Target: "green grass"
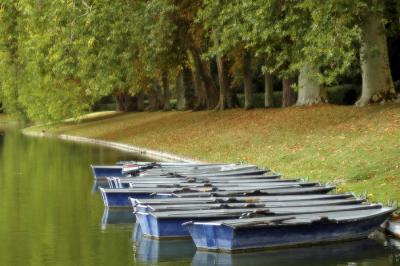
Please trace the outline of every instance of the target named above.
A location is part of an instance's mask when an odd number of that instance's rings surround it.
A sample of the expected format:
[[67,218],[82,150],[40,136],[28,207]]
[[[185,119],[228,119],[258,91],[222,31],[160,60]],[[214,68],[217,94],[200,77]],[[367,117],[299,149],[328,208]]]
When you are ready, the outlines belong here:
[[45,130],[58,134],[62,133],[116,141],[166,151],[213,162],[243,162],[256,164],[263,167],[268,167],[289,177],[308,177],[312,180],[331,183],[337,185],[340,191],[353,191],[357,193],[367,192],[372,200],[385,202],[389,199],[400,200],[400,104],[391,104],[361,108],[327,105],[312,107],[263,110],[259,109],[248,111],[241,110],[189,112],[151,112],[118,114],[111,117],[100,117],[79,123],[70,123],[51,128],[35,127],[27,130]]

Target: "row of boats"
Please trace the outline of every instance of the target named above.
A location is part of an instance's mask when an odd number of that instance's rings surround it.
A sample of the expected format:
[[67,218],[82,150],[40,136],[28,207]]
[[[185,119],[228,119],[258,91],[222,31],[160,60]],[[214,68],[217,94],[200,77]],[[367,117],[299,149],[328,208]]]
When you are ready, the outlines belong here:
[[395,209],[377,204],[368,203],[362,198],[357,197],[351,193],[332,194],[334,187],[300,179],[283,179],[280,174],[251,165],[231,164],[163,163],[134,162],[120,162],[111,166],[92,166],[93,174],[100,190],[105,207],[110,208],[132,207],[143,236],[159,239],[171,239],[191,237],[197,248],[215,251],[231,251],[322,243],[364,238],[381,226],[391,215]]

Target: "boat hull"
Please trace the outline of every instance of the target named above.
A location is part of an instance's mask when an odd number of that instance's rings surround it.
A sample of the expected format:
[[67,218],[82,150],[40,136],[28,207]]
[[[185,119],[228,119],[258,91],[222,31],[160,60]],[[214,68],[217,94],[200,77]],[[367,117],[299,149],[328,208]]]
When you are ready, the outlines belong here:
[[152,195],[152,193],[127,193],[109,192],[107,191],[103,188],[99,188],[103,201],[105,207],[130,207],[132,206],[131,202],[129,198],[142,199],[147,199],[156,197],[158,195]]
[[[163,211],[157,212],[144,212],[136,211],[135,213],[136,217],[143,229],[143,233],[154,238],[165,238],[188,237],[189,233],[186,223],[197,223],[201,224],[210,221],[236,219],[240,217],[246,217],[246,214],[253,215],[259,215],[271,218],[281,219],[288,215],[314,214],[319,213],[330,214],[342,211],[348,212],[350,211],[378,209],[382,206],[378,205],[368,205],[364,206],[357,204],[352,205],[342,206],[317,206],[293,208],[292,207],[282,208],[275,208],[271,209],[267,208],[253,208],[231,209],[209,210],[175,211],[167,212]],[[211,235],[206,237],[212,238],[216,236]],[[245,221],[246,219],[239,219],[237,220]],[[202,231],[202,235],[207,235]]]
[[122,166],[114,165],[108,165],[110,166],[102,165],[91,165],[92,172],[95,179],[99,181],[107,181],[106,177],[123,177],[122,172]]
[[258,227],[235,229],[228,226],[217,224],[187,224],[186,226],[191,235],[196,247],[201,250],[231,252],[243,250],[249,250],[270,248],[294,246],[308,245],[365,238],[374,231],[386,220],[388,215],[386,214],[367,219],[353,221],[349,221],[338,223],[315,223],[300,225],[285,225],[256,228]]
[[[183,218],[163,219],[158,219],[149,213],[135,212],[136,220],[140,225],[143,235],[150,238],[159,239],[177,239],[190,238],[189,232],[186,228],[181,225],[184,223],[189,221],[194,219]],[[206,218],[203,218],[200,220],[205,222],[215,220],[215,217],[210,217]],[[233,215],[226,218],[233,218],[238,217],[238,215]]]

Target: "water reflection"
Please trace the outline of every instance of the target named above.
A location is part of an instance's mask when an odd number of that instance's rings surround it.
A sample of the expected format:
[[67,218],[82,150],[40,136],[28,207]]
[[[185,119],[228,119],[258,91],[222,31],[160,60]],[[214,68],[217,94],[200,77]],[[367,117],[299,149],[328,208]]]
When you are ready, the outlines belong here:
[[134,249],[136,251],[134,254],[134,259],[137,263],[144,264],[148,264],[153,265],[161,263],[167,263],[172,265],[176,265],[189,264],[196,250],[196,247],[190,239],[182,240],[155,240],[144,237],[143,236],[140,231],[140,226],[136,225],[135,226],[132,234]]
[[105,208],[104,211],[101,221],[101,226],[104,231],[107,227],[107,225],[129,224],[131,224],[135,223],[135,216],[131,208]]
[[400,265],[396,259],[396,255],[375,240],[371,239],[362,240],[310,247],[286,249],[270,251],[232,254],[205,252],[197,251],[192,261],[192,265],[281,265],[361,265]]
[[28,265],[32,266],[55,265],[62,266],[79,265],[92,266],[133,265],[130,234],[131,228],[119,228],[103,231],[99,225],[104,209],[102,200],[98,193],[90,194],[93,180],[89,164],[108,164],[121,160],[135,159],[133,155],[118,151],[91,145],[74,144],[51,139],[42,139],[23,137],[19,132],[6,130],[5,135],[0,137],[0,266],[9,266]]
[[389,239],[387,240],[389,244],[389,246],[398,251],[400,255],[400,239],[391,238],[387,238]]
[[132,233],[133,251],[133,258],[136,264],[145,265],[156,265],[160,264],[177,265],[192,265],[196,266],[205,265],[219,265],[223,266],[234,265],[297,265],[295,266],[321,265],[400,265],[400,240],[397,239],[385,238],[383,234],[377,239],[368,239],[308,247],[241,253],[220,253],[201,251],[197,251],[191,240],[154,240],[143,237],[139,224],[134,224]]

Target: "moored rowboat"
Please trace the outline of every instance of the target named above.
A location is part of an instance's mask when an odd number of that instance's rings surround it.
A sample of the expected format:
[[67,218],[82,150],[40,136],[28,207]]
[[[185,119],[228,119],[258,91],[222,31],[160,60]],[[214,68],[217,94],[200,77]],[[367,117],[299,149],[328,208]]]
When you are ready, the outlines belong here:
[[321,194],[299,195],[294,195],[286,196],[288,195],[272,196],[254,196],[232,197],[198,197],[176,198],[162,198],[140,199],[130,198],[133,207],[138,204],[145,205],[159,205],[182,204],[205,203],[256,203],[262,201],[271,203],[276,202],[288,202],[324,200],[345,199],[353,198],[355,196],[351,193],[344,193],[342,194]]
[[186,228],[181,226],[184,223],[190,221],[194,222],[199,221],[211,221],[225,219],[235,219],[240,217],[247,218],[262,216],[260,217],[274,217],[313,213],[321,213],[375,209],[382,209],[381,205],[374,204],[368,205],[355,204],[353,205],[344,205],[301,207],[265,208],[251,209],[247,208],[241,209],[204,210],[182,211],[173,211],[138,212],[135,213],[136,219],[140,224],[143,234],[155,238],[175,238],[188,237],[189,233]]
[[212,251],[222,251],[229,252],[246,249],[255,249],[288,246],[294,246],[364,238],[374,231],[389,217],[393,210],[392,208],[377,208],[375,209],[357,210],[337,212],[305,214],[301,215],[276,217],[266,217],[247,219],[237,219],[207,222],[189,222],[184,225],[188,230],[198,249],[206,249]]
[[331,186],[298,187],[290,187],[286,188],[274,187],[269,187],[265,186],[256,189],[253,187],[228,188],[230,187],[218,188],[213,187],[191,188],[141,188],[135,189],[131,188],[127,189],[119,189],[99,188],[105,207],[126,207],[131,205],[128,197],[141,199],[142,198],[169,197],[179,197],[182,195],[189,197],[203,196],[208,197],[213,196],[212,192],[217,194],[214,195],[229,196],[264,195],[288,195],[311,194],[324,194],[335,188]]
[[133,204],[134,211],[141,212],[168,211],[179,211],[183,210],[190,211],[196,210],[217,209],[223,209],[246,208],[270,208],[268,209],[287,207],[303,207],[318,206],[341,205],[361,204],[365,200],[356,198],[352,199],[344,199],[324,200],[320,200],[288,201],[272,202],[264,201],[260,200],[259,202],[249,203],[203,203],[181,204],[162,205],[150,204],[136,204],[135,200],[131,198],[131,201],[134,201]]

